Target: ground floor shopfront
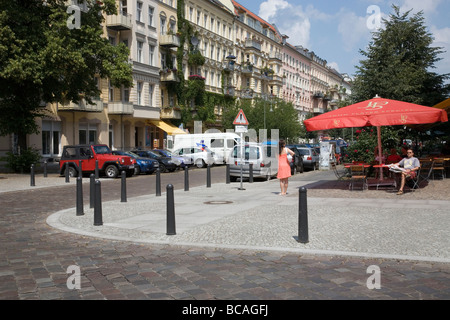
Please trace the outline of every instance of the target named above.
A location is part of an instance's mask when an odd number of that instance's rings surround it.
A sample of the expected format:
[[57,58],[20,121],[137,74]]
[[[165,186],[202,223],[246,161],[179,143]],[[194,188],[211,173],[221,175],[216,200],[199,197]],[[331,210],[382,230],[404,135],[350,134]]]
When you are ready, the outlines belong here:
[[[39,128],[40,133],[27,136],[27,146],[38,150],[44,159],[52,158],[57,159],[61,154],[63,146],[75,144],[89,144],[93,143],[106,144],[114,150],[131,150],[137,148],[143,149],[166,148],[166,136],[175,132],[184,133],[168,121],[159,120],[159,110],[148,110],[141,114],[146,117],[135,117],[139,112],[131,114],[109,114],[107,106],[101,112],[63,111],[49,112],[45,118],[37,118],[36,122]],[[14,135],[0,137],[0,157],[13,150]]]

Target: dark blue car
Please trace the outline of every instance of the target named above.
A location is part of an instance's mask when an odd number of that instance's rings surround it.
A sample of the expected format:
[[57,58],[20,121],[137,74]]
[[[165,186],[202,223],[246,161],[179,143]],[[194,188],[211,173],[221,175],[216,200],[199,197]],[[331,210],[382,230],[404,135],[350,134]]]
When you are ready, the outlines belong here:
[[153,149],[152,151],[164,157],[170,157],[176,164],[180,166],[180,168],[184,168],[186,165],[183,157],[177,156],[173,154],[168,150],[164,149]]
[[119,151],[112,151],[113,154],[130,156],[131,157],[136,160],[135,173],[133,174],[138,175],[141,173],[151,174],[156,171],[159,167],[159,162],[156,160],[148,158],[141,157],[138,155],[131,152]]

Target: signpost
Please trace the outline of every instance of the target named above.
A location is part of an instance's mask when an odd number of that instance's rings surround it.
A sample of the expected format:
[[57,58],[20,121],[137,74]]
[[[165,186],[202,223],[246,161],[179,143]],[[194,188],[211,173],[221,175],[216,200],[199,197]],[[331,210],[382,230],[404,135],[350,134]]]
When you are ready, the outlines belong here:
[[245,190],[243,187],[243,164],[244,160],[243,156],[244,152],[244,145],[243,134],[247,132],[248,132],[248,126],[249,124],[247,119],[242,109],[241,108],[238,114],[233,123],[234,126],[235,124],[235,131],[236,133],[240,133],[241,139],[240,138],[241,143],[240,148],[240,188],[237,189],[239,190]]

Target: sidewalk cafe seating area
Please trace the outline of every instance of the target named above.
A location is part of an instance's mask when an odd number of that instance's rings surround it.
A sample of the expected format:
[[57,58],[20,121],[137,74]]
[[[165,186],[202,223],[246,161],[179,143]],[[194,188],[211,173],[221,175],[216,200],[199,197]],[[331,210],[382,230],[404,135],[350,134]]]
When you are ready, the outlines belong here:
[[[348,177],[350,181],[349,190],[354,190],[356,185],[358,190],[363,190],[375,187],[377,191],[382,187],[389,187],[385,190],[396,190],[399,183],[400,178],[399,174],[401,171],[392,168],[390,164],[366,163],[356,161],[344,164],[345,171],[339,171],[335,163],[331,163],[331,167],[339,180]],[[447,178],[450,168],[450,156],[444,156],[442,157],[425,157],[419,158],[421,165],[416,177],[412,179],[408,179],[406,184],[412,191],[426,186],[431,180]]]

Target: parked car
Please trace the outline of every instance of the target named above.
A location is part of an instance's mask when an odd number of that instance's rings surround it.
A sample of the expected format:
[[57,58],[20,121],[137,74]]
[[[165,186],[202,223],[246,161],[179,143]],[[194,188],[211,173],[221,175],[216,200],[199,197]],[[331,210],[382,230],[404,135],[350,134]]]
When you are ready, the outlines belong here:
[[296,148],[302,156],[303,158],[303,164],[304,168],[315,170],[319,168],[320,156],[317,152],[316,148],[304,147],[300,147],[296,145],[291,146],[292,148]]
[[178,166],[170,157],[165,157],[153,152],[154,151],[146,150],[132,150],[131,152],[136,154],[141,157],[153,159],[158,161],[159,163],[159,168],[161,173],[165,172],[167,171],[172,172],[179,168],[179,164]]
[[[99,173],[110,178],[116,178],[121,171],[125,171],[128,177],[134,175],[135,164],[133,159],[129,156],[117,155],[113,155],[110,149],[107,145],[100,144],[96,145],[70,145],[64,146],[61,158],[59,163],[60,167],[60,174],[63,176],[67,167],[70,177],[76,177],[81,173],[94,173],[96,168],[96,162],[98,165]],[[80,160],[81,162],[81,171],[80,168]]]
[[186,165],[183,157],[174,155],[171,151],[164,149],[153,149],[152,151],[157,154],[158,154],[164,157],[169,157],[177,164],[183,169]]
[[295,153],[294,157],[293,157],[289,154],[288,153],[288,158],[291,168],[291,175],[295,175],[297,173],[303,173],[304,171],[303,156],[302,156],[297,148],[291,145],[286,146]]
[[136,162],[134,174],[138,175],[141,173],[151,174],[156,171],[159,166],[159,162],[156,160],[148,158],[142,157],[134,153],[116,150],[117,151],[112,151],[113,154],[131,156]]
[[[243,151],[242,160],[242,174],[243,178],[248,178],[250,175],[250,164],[253,164],[253,178],[264,178],[265,180],[269,180],[278,174],[278,147],[275,145],[261,144],[259,143],[249,142],[242,146]],[[234,182],[241,176],[241,145],[235,145],[229,159],[230,169],[230,180]]]
[[186,147],[188,148],[183,148],[172,151],[174,155],[183,157],[185,159],[185,163],[189,165],[194,165],[200,168],[205,168],[208,164],[211,165],[215,164],[214,153],[206,147],[202,148],[198,147]]

